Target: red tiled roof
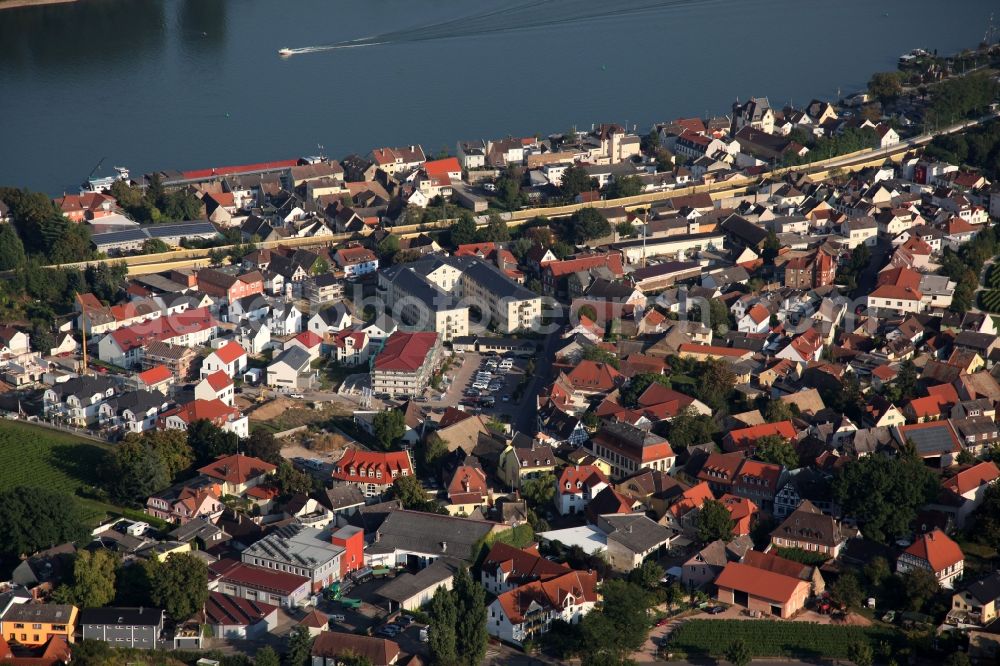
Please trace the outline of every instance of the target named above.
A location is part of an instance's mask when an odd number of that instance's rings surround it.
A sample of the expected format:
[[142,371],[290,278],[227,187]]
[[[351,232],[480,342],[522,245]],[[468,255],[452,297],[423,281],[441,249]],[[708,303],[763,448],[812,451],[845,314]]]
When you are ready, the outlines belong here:
[[750,350],[692,343],[683,343],[678,347],[679,352],[684,353],[698,354],[710,356],[715,356],[739,358],[750,354]]
[[233,380],[222,370],[220,370],[210,374],[205,378],[209,385],[214,391],[218,392],[233,384]]
[[171,416],[176,416],[188,424],[201,420],[208,420],[220,426],[232,420],[239,419],[242,415],[239,409],[229,406],[217,399],[207,400],[198,399],[176,407],[162,414],[160,418],[164,421]]
[[462,169],[457,158],[453,157],[443,159],[430,161],[425,163],[423,167],[428,176],[436,180],[442,180],[447,183],[450,173],[457,173],[461,174]]
[[499,569],[515,580],[537,579],[561,575],[570,569],[566,564],[553,562],[542,557],[535,546],[530,546],[522,549],[500,542],[495,542],[483,562],[482,569],[487,570],[494,570]]
[[221,457],[197,471],[205,476],[230,483],[243,484],[250,480],[273,472],[278,468],[274,465],[253,457],[240,454],[234,454],[227,456]]
[[[566,492],[573,492],[578,490],[578,483],[581,488],[593,487],[599,483],[609,484],[610,481],[601,469],[592,465],[579,465],[575,466],[568,466],[563,469],[558,480],[558,484],[557,489],[560,494]],[[565,490],[568,483],[570,486],[570,491]]]
[[164,381],[168,381],[173,376],[169,368],[163,365],[158,365],[138,374],[137,379],[147,386],[152,386]]
[[717,587],[736,591],[745,592],[754,597],[776,602],[783,605],[789,602],[801,584],[806,584],[802,580],[771,571],[756,568],[742,563],[734,562],[727,564],[715,582]]
[[603,266],[607,266],[615,276],[620,276],[624,274],[621,255],[617,253],[609,253],[605,254],[598,254],[577,258],[551,262],[546,265],[545,269],[551,272],[553,276],[558,277]]
[[254,588],[286,595],[291,594],[311,581],[308,577],[249,565],[230,559],[223,559],[212,564],[208,567],[214,574],[219,575],[221,580]]
[[356,247],[338,249],[337,253],[339,262],[343,265],[353,264],[374,261],[378,258],[370,249],[360,246]]
[[939,529],[934,529],[932,532],[922,535],[903,552],[914,557],[927,562],[936,573],[964,560],[964,555],[958,545]]
[[685,490],[675,502],[669,508],[671,514],[678,518],[696,509],[700,509],[706,501],[715,499],[713,494],[707,482],[703,481]]
[[398,476],[408,475],[413,476],[412,466],[408,453],[404,451],[386,452],[363,451],[358,449],[348,449],[337,463],[333,467],[332,478],[342,481],[391,485],[394,479],[393,472]]
[[311,654],[323,663],[335,662],[337,656],[353,655],[364,658],[374,666],[386,666],[396,663],[399,658],[400,648],[398,644],[392,640],[339,632],[323,631],[314,641]]
[[246,355],[247,353],[242,346],[235,342],[231,341],[214,352],[220,362],[227,365]]
[[247,599],[230,596],[217,592],[210,592],[204,608],[206,623],[212,625],[222,625],[245,626],[251,625],[265,618],[278,610],[277,606]]
[[727,436],[733,447],[741,449],[750,448],[762,437],[776,435],[788,440],[794,439],[797,433],[791,421],[787,420],[774,423],[768,423],[730,431]]
[[565,598],[571,594],[575,599],[575,605],[586,601],[595,603],[598,599],[596,590],[597,576],[595,572],[572,571],[563,575],[544,581],[534,581],[499,595],[497,599],[503,611],[513,624],[523,623],[526,614],[534,603],[545,609],[562,609]]
[[746,314],[756,323],[760,324],[766,321],[770,318],[770,312],[761,303],[755,303]]
[[405,372],[416,372],[423,364],[436,343],[439,335],[435,332],[422,332],[410,333],[397,331],[390,336],[386,342],[384,347],[375,359],[374,366],[376,370],[398,371]]
[[959,495],[964,495],[976,489],[985,484],[991,484],[1000,479],[1000,469],[993,461],[979,463],[956,474],[942,483],[942,487]]
[[574,388],[583,390],[606,391],[612,391],[624,377],[619,371],[609,364],[587,360],[583,360],[566,375]]
[[165,341],[178,336],[200,332],[215,326],[216,322],[207,308],[198,308],[149,320],[130,326],[117,329],[110,334],[123,352],[142,346],[151,341]]
[[296,335],[294,339],[303,345],[307,349],[319,346],[322,342],[322,338],[312,331],[307,330]]
[[299,165],[297,159],[257,163],[245,165],[218,167],[206,169],[185,171],[181,172],[183,178],[189,180],[208,178],[215,176],[254,172],[255,171],[277,170]]

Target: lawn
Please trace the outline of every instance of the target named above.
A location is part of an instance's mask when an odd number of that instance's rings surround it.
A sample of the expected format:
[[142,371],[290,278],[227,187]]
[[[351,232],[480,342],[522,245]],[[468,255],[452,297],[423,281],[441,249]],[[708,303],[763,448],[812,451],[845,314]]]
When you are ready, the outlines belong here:
[[98,469],[110,447],[65,433],[23,423],[2,420],[0,424],[0,490],[21,486],[31,486],[63,491],[76,497],[85,511],[87,519],[96,524],[110,511],[120,512],[119,507],[88,497],[98,480]]
[[811,623],[776,620],[699,620],[684,621],[671,633],[668,651],[685,653],[689,658],[721,657],[732,640],[741,639],[748,645],[754,657],[773,657],[809,659],[835,658],[846,659],[849,644],[857,642],[865,642],[877,649],[881,643],[892,644],[898,639],[898,633],[887,628],[838,625],[823,625]]

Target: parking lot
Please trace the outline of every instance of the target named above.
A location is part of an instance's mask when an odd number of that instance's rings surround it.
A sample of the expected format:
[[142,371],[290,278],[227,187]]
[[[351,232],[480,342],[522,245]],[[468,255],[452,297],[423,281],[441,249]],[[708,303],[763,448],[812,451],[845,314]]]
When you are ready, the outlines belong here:
[[[524,377],[527,359],[501,356],[488,356],[474,352],[454,353],[443,365],[447,365],[439,391],[428,387],[423,394],[414,398],[415,402],[426,405],[430,409],[440,414],[446,407],[457,407],[473,413],[480,413],[489,418],[493,417],[506,421],[516,414],[524,397],[515,400],[514,393]],[[490,372],[485,388],[473,388],[480,372]],[[375,400],[376,408],[394,405],[392,401]],[[509,366],[502,370],[499,366],[507,358]],[[492,359],[496,366],[488,365]]]
[[[390,616],[384,606],[384,600],[374,593],[392,578],[372,580],[350,587],[343,596],[362,601],[360,607],[354,608],[340,601],[322,600],[318,606],[319,610],[331,617],[330,626],[332,630],[373,635],[379,635],[379,630],[388,624],[398,623],[400,617],[406,613],[395,613]],[[420,629],[426,626],[414,620],[402,631],[391,637],[393,641],[397,642],[405,652],[412,654],[426,654],[426,645],[420,641]]]

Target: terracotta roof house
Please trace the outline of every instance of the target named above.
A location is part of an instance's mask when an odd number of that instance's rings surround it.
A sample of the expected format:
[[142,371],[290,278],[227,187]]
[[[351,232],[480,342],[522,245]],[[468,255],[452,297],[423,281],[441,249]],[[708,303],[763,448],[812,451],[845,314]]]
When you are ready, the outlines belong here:
[[387,492],[397,477],[414,475],[412,462],[407,451],[376,452],[357,449],[347,449],[342,457],[334,465],[331,475],[334,481],[350,484],[360,488],[366,497],[377,497]]
[[943,496],[940,501],[941,506],[935,508],[953,514],[956,526],[960,529],[964,527],[969,515],[982,504],[985,494],[990,487],[996,485],[1000,477],[1000,470],[994,462],[989,461],[978,463],[960,471],[953,476],[941,482]]
[[751,500],[731,494],[725,494],[718,500],[728,511],[733,522],[733,535],[738,536],[748,536],[755,521],[758,510],[757,505]]
[[703,481],[684,490],[668,508],[664,516],[667,526],[678,531],[690,534],[694,534],[697,529],[697,519],[700,509],[706,501],[716,499],[708,483]]
[[400,646],[394,641],[386,639],[332,631],[323,631],[314,640],[311,653],[312,659],[311,666],[339,666],[342,662],[339,658],[347,656],[356,656],[365,659],[373,666],[392,666],[399,661],[400,653]]
[[562,575],[570,570],[567,564],[550,561],[540,554],[536,546],[519,548],[500,542],[495,542],[486,556],[481,567],[481,582],[488,592],[497,595],[527,583]]
[[599,599],[597,588],[597,574],[592,571],[570,571],[558,576],[528,583],[502,593],[492,602],[487,610],[487,628],[490,635],[521,646],[527,640],[538,640],[547,630],[553,620],[559,620],[572,624],[578,624],[582,618],[594,608]]
[[957,579],[961,578],[964,568],[964,555],[960,547],[941,530],[936,528],[932,531],[922,535],[898,557],[896,567],[897,572],[902,573],[919,568],[932,572],[942,588],[951,589]]
[[638,508],[638,503],[617,491],[611,486],[606,486],[598,492],[585,508],[585,513],[589,522],[593,524],[598,523],[598,517],[615,514],[630,514]]
[[244,438],[249,436],[248,419],[236,408],[228,405],[218,399],[205,400],[200,398],[178,406],[161,414],[158,421],[164,429],[171,429],[186,430],[192,424],[200,420],[208,420],[225,431],[234,433],[239,437]]
[[440,348],[439,334],[435,332],[420,332],[410,333],[397,331],[391,334],[375,358],[372,370],[372,388],[375,393],[388,393],[392,395],[416,395],[422,392],[429,384],[431,376]]
[[767,616],[789,618],[802,609],[810,595],[810,583],[799,578],[758,568],[739,562],[728,563],[715,581],[718,600],[726,603],[744,606],[751,610],[760,612]]
[[604,472],[595,465],[568,465],[561,471],[556,483],[554,502],[560,515],[572,515],[582,512],[589,502],[611,482]]
[[751,453],[756,449],[756,443],[760,438],[776,436],[788,440],[794,440],[798,433],[790,420],[770,423],[729,431],[723,439],[723,449],[728,452],[744,451]]
[[220,484],[224,493],[234,495],[242,495],[249,489],[266,482],[277,470],[276,466],[256,458],[240,454],[234,454],[221,457],[197,470],[200,474]]
[[22,646],[18,645],[16,651],[4,637],[0,635],[0,664],[9,664],[15,666],[60,666],[71,663],[71,649],[65,638],[59,635],[55,635],[42,646]]
[[660,436],[625,423],[611,423],[603,426],[586,445],[593,454],[610,462],[612,466],[612,477],[621,478],[635,473],[643,469],[650,469],[670,472],[673,468],[676,460],[676,456],[668,441]]
[[836,559],[852,533],[846,529],[833,517],[822,513],[813,503],[805,499],[771,534],[771,545],[777,548],[795,548],[811,552],[816,552]]
[[[462,464],[455,469],[447,487],[449,503],[445,507],[451,515],[470,515],[476,508],[485,509],[491,496],[491,492],[487,482],[485,473],[478,464]],[[471,461],[476,461],[472,457]]]
[[278,606],[210,591],[209,597],[204,606],[204,623],[210,627],[215,638],[256,639],[277,626],[277,616]]

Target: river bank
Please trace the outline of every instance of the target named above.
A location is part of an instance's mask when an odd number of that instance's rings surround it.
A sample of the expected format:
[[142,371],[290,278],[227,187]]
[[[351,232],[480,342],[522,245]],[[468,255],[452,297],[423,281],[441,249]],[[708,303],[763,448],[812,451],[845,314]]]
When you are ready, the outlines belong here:
[[56,4],[70,4],[78,1],[76,0],[0,0],[0,10],[11,9],[32,6],[36,6]]

